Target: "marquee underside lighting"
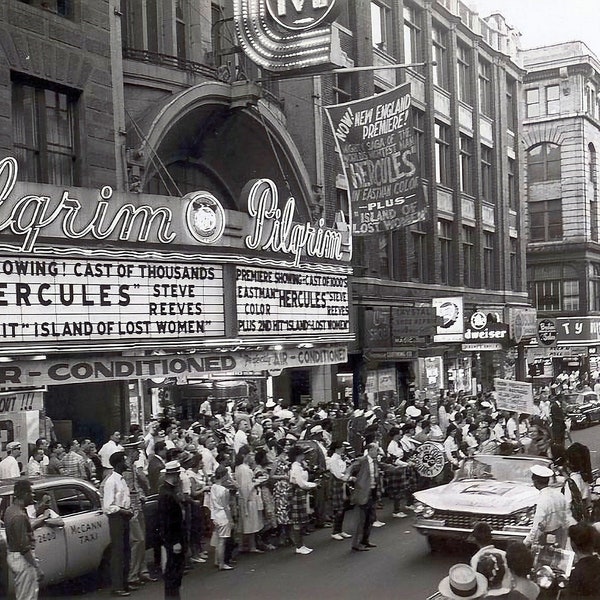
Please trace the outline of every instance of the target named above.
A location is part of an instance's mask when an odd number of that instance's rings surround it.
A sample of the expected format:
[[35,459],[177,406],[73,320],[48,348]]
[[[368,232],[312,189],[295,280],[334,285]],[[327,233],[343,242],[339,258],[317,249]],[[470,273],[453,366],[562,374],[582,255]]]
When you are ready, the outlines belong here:
[[298,32],[277,29],[266,7],[264,0],[234,0],[234,19],[238,40],[245,54],[254,62],[265,69],[274,72],[294,71],[316,67],[340,67],[346,64],[344,55],[340,48],[337,30],[328,25]]

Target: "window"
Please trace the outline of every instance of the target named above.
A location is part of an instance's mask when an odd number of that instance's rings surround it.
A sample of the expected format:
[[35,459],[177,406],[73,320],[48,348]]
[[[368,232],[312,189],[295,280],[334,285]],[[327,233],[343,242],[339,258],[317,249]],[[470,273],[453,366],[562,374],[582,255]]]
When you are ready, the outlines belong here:
[[595,263],[591,265],[590,284],[590,291],[589,310],[594,311],[600,311],[600,264]]
[[12,130],[15,155],[19,163],[19,178],[26,181],[61,185],[78,185],[76,151],[77,127],[76,110],[78,93],[40,80],[12,75]]
[[560,90],[559,85],[552,85],[546,87],[546,114],[549,115],[556,114],[560,113]]
[[447,31],[438,25],[434,24],[432,29],[433,45],[433,59],[436,63],[433,67],[433,80],[434,84],[446,89],[448,88],[448,63],[447,40]]
[[424,159],[425,153],[424,147],[425,141],[425,114],[421,111],[417,109],[413,109],[412,113],[413,123],[413,127],[415,139],[416,152],[418,163],[420,164],[423,176],[425,176],[425,167],[426,163]]
[[562,239],[562,201],[558,199],[530,202],[528,204],[530,220],[530,238],[532,242],[541,241],[549,241]]
[[351,74],[338,73],[335,76],[333,88],[334,95],[334,101],[336,104],[348,102],[352,99],[352,78]]
[[597,106],[598,106],[596,92],[593,86],[588,83],[585,88],[585,94],[584,98],[585,102],[585,106],[584,109],[587,114],[593,117],[598,117]]
[[184,17],[184,11],[183,4],[184,0],[176,0],[176,9],[175,13],[176,19],[176,56],[181,60],[186,60],[187,56],[186,27],[186,21]]
[[538,117],[540,114],[540,107],[539,88],[532,89],[526,90],[526,114],[527,118]]
[[541,311],[578,311],[580,306],[579,297],[579,280],[557,280],[534,281],[531,285],[531,292],[532,300],[536,308]]
[[471,77],[471,67],[470,62],[471,50],[463,44],[459,42],[457,46],[457,84],[459,99],[468,104],[472,104]]
[[73,487],[58,487],[53,490],[55,500],[58,514],[63,517],[83,512],[90,511],[97,507],[90,496],[81,489]]
[[518,127],[517,115],[516,92],[516,81],[510,77],[506,77],[506,99],[507,121],[507,128],[509,131],[516,132]]
[[428,265],[427,240],[427,235],[423,223],[417,223],[411,229],[411,235],[413,247],[412,279],[421,282],[427,281],[428,273],[427,269]]
[[517,184],[515,170],[515,160],[508,157],[508,161],[507,178],[508,204],[509,208],[513,210],[517,210]]
[[515,291],[518,290],[518,241],[512,237],[510,240],[510,249],[509,264],[510,274],[509,272],[511,290]]
[[527,169],[529,184],[534,183],[555,180],[561,179],[561,151],[559,145],[548,143],[541,143],[528,151]]
[[483,145],[481,147],[481,190],[482,198],[490,202],[494,202],[493,193],[492,169],[493,153],[493,149]]
[[481,113],[488,116],[492,116],[492,100],[491,77],[491,64],[483,59],[479,59],[478,66],[479,105]]
[[464,135],[460,135],[460,174],[459,172],[460,179],[460,187],[461,191],[468,194],[472,194],[472,139]]
[[595,184],[597,181],[597,154],[593,143],[588,143],[588,173],[589,181]]
[[447,284],[451,283],[451,272],[453,267],[452,254],[452,222],[443,220],[438,220],[438,235],[440,243],[440,255],[441,259],[440,268],[440,275],[441,283]]
[[372,37],[373,46],[383,51],[390,50],[389,46],[391,41],[391,12],[388,6],[379,2],[371,2],[371,15]]
[[422,36],[422,12],[414,7],[405,5],[404,8],[404,62],[408,63],[423,62]]
[[463,226],[463,259],[464,271],[463,275],[464,285],[468,287],[475,287],[476,273],[475,240],[475,231],[473,227]]
[[382,278],[389,278],[390,272],[391,245],[392,241],[392,235],[388,232],[383,232],[373,238],[376,239],[378,254],[378,276]]
[[435,138],[435,153],[436,173],[435,175],[437,183],[448,185],[450,184],[450,170],[449,141],[449,127],[445,125],[436,122],[434,126]]
[[75,9],[75,0],[20,0],[20,2],[31,5],[56,14],[60,16],[71,20],[74,19]]
[[484,232],[483,249],[484,275],[484,287],[488,289],[494,289],[495,283],[495,268],[494,270],[495,258],[494,234],[489,232]]

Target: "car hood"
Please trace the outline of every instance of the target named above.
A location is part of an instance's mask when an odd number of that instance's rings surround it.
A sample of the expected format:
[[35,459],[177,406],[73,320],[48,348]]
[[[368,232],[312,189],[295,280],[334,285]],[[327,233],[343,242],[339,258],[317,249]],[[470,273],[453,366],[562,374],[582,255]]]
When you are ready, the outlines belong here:
[[536,504],[539,491],[530,484],[522,482],[508,482],[489,480],[468,479],[454,482],[444,485],[414,493],[415,499],[437,510],[441,510],[502,515],[509,514]]

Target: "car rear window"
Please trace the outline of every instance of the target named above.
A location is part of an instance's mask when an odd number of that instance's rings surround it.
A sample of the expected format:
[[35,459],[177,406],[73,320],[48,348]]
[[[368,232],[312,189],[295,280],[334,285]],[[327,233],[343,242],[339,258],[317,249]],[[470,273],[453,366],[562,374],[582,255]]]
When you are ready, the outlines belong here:
[[54,496],[55,504],[57,511],[60,516],[66,516],[92,510],[97,507],[91,494],[88,494],[86,490],[72,486],[62,486],[53,489],[52,492]]

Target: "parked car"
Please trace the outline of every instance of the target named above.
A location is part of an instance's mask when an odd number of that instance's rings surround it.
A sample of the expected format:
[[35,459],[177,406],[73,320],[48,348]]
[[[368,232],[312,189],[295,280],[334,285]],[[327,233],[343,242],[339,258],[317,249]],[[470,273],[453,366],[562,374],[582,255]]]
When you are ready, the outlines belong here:
[[600,422],[600,399],[596,393],[592,391],[586,391],[567,395],[564,402],[567,419],[570,419],[572,429],[583,428]]
[[[110,545],[108,518],[102,511],[100,494],[93,484],[84,480],[63,476],[42,476],[29,478],[33,485],[34,497],[37,503],[47,493],[50,497],[50,508],[61,517],[64,523],[63,527],[42,526],[34,531],[36,556],[40,559],[40,567],[44,574],[43,587],[90,574],[98,573],[100,582],[104,582],[107,574]],[[7,566],[7,551],[6,538],[3,520],[5,511],[12,501],[12,496],[15,479],[0,480],[0,597],[6,597],[12,585]],[[157,496],[151,496],[144,508],[147,530],[152,535],[151,544],[156,538],[157,508]]]
[[484,521],[490,524],[494,540],[506,542],[512,540],[522,541],[530,530],[539,492],[532,484],[530,467],[536,464],[549,466],[550,460],[539,457],[523,455],[486,455],[480,454],[466,460],[462,467],[456,471],[452,482],[414,493],[416,519],[414,526],[418,532],[426,536],[432,549],[437,548],[443,539],[467,539],[477,521]]

